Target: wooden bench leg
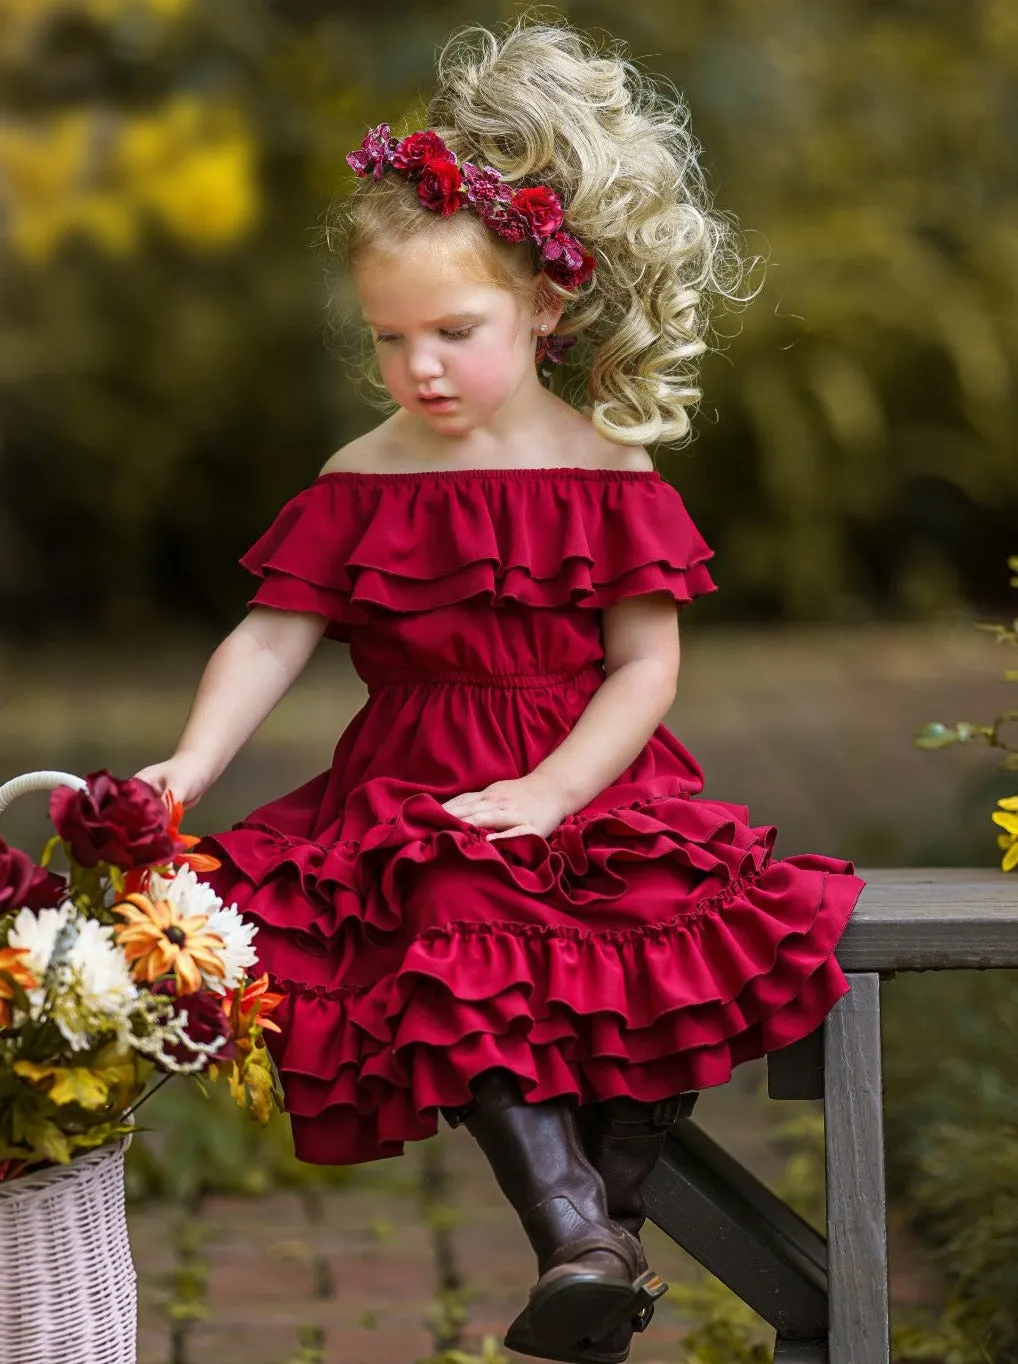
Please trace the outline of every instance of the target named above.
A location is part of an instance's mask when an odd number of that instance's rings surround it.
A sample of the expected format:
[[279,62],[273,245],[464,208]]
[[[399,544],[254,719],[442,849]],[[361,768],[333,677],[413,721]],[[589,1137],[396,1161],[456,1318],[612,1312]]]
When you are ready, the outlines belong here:
[[850,974],[851,990],[835,1007],[824,1024],[829,1324],[829,1364],[889,1364],[890,1354],[882,1105],[879,976],[875,973]]
[[805,1340],[789,1339],[778,1335],[773,1356],[774,1364],[828,1364],[827,1342],[821,1339]]

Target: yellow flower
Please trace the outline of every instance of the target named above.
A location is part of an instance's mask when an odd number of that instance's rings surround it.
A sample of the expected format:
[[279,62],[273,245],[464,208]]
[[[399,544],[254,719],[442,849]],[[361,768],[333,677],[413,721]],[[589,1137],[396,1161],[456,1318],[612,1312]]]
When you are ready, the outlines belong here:
[[95,119],[86,112],[79,110],[52,119],[44,128],[12,124],[0,127],[0,166],[14,204],[54,207],[64,200],[79,183],[86,167],[95,131]]
[[128,922],[115,930],[116,941],[123,949],[136,979],[151,982],[171,972],[175,975],[178,995],[195,993],[203,987],[202,975],[223,979],[225,972],[221,954],[226,944],[219,934],[202,931],[208,921],[205,914],[184,915],[179,908],[166,899],[152,900],[145,894],[129,894],[113,909]]
[[191,245],[209,248],[229,244],[245,232],[255,221],[258,211],[258,199],[253,170],[253,148],[247,141],[237,138],[196,148],[166,174],[150,177],[144,191],[144,199],[178,238]]
[[0,1029],[9,1027],[11,1022],[10,1002],[15,998],[15,985],[28,989],[38,986],[39,982],[23,961],[30,955],[27,948],[2,948],[0,952]]
[[1003,851],[1002,868],[1005,872],[1018,868],[1018,796],[1000,799],[998,803],[1000,810],[992,813],[991,817],[1005,832],[997,837],[998,845]]

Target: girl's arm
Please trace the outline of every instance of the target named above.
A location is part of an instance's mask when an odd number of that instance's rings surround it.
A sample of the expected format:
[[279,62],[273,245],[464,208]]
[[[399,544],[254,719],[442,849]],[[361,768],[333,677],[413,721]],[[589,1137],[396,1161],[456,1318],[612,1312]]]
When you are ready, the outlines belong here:
[[221,774],[302,672],[325,630],[327,620],[319,615],[256,606],[217,648],[206,665],[184,729],[172,758],[136,773],[161,792],[168,788],[186,805],[193,805]]
[[623,773],[637,757],[675,700],[680,656],[678,616],[674,600],[663,592],[623,600],[602,613],[606,676],[567,738],[524,779],[549,792],[563,807],[562,819],[582,808]]

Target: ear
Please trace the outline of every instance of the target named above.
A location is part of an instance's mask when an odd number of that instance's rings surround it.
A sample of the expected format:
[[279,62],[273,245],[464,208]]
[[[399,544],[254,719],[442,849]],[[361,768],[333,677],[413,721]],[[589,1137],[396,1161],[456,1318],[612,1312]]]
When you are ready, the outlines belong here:
[[546,334],[552,333],[560,320],[564,308],[565,302],[550,285],[543,272],[539,278],[534,307],[533,329],[538,332],[543,324],[546,329]]

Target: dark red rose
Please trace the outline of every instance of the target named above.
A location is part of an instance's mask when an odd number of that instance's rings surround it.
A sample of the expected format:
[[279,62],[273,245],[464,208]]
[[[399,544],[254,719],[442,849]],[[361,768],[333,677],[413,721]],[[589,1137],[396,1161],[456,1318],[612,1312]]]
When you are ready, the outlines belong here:
[[392,164],[397,171],[412,172],[423,171],[427,165],[446,162],[455,163],[455,156],[435,132],[429,130],[412,133],[397,144],[393,155]]
[[442,216],[448,216],[460,209],[465,200],[461,192],[462,177],[459,168],[455,163],[447,161],[426,162],[418,187],[418,197],[425,208]]
[[169,831],[169,813],[163,800],[148,783],[134,778],[123,780],[112,777],[108,771],[102,770],[87,776],[88,790],[76,791],[68,787],[58,787],[50,797],[50,816],[60,836],[69,845],[71,858],[81,866],[89,868],[103,861],[124,870],[167,862],[175,852],[174,841]]
[[[230,1061],[237,1056],[237,1048],[232,1038],[229,1018],[224,1010],[222,997],[210,991],[201,991],[177,997],[175,980],[171,977],[158,980],[150,987],[153,994],[167,996],[174,1000],[176,1015],[184,1017],[184,1033],[194,1042],[208,1045],[220,1038],[227,1038],[225,1044],[206,1060],[207,1065]],[[187,1064],[196,1061],[199,1054],[181,1044],[165,1050],[178,1064]]]
[[0,913],[24,907],[38,909],[57,906],[63,898],[66,883],[63,877],[53,874],[38,866],[24,853],[18,849],[10,847],[0,838]]
[[534,236],[540,239],[549,237],[561,228],[564,220],[562,206],[555,192],[546,185],[519,189],[513,194],[512,201],[513,206],[526,220]]

